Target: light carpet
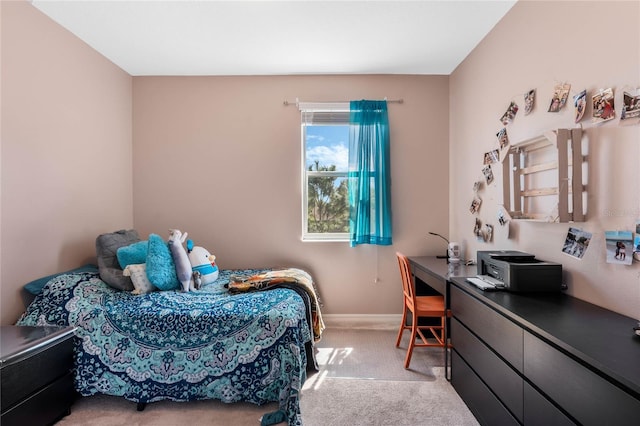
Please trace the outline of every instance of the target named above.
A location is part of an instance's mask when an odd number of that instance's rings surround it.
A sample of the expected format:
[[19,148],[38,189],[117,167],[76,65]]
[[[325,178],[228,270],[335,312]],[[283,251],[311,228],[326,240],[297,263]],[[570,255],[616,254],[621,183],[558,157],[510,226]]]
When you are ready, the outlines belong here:
[[[302,417],[305,426],[361,425],[366,426],[388,425],[401,426],[475,426],[479,424],[444,376],[444,361],[442,348],[415,348],[410,369],[404,370],[403,365],[408,340],[406,331],[400,348],[395,348],[396,331],[386,330],[369,330],[327,329],[319,345],[317,355],[320,371],[309,376],[303,388],[301,400]],[[173,402],[165,401],[148,404],[143,412],[136,411],[136,404],[117,397],[99,395],[80,399],[72,406],[71,414],[56,424],[63,426],[76,425],[99,426],[194,426],[205,425],[256,426],[262,414],[277,410],[278,406],[274,403],[261,406],[245,403],[226,404],[216,401]]]

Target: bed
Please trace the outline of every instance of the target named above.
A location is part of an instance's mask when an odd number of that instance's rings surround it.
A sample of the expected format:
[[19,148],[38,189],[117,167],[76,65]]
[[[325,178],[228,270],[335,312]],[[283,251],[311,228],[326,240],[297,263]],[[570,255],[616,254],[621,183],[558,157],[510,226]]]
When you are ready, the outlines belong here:
[[244,291],[235,295],[227,289],[230,278],[253,276],[265,272],[258,270],[221,270],[218,280],[195,292],[159,291],[138,295],[115,289],[102,281],[97,271],[88,270],[62,274],[50,279],[19,320],[17,325],[70,325],[76,327],[74,371],[76,390],[83,396],[102,394],[120,396],[137,403],[140,410],[146,403],[167,399],[177,401],[216,399],[229,403],[243,401],[259,404],[279,402],[279,411],[263,415],[263,424],[276,423],[284,417],[290,426],[302,424],[299,401],[299,395],[308,370],[317,368],[312,344],[320,338],[321,328],[317,327],[316,309],[307,290],[295,285],[295,280],[280,280],[260,287],[261,291]]

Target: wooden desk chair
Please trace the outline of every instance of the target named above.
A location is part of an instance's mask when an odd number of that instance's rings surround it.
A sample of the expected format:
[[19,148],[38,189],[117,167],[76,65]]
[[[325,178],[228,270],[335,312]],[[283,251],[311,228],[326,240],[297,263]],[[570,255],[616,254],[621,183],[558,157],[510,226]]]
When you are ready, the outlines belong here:
[[[403,289],[403,313],[402,320],[398,334],[396,344],[398,348],[405,328],[411,330],[411,335],[404,366],[404,368],[408,368],[410,363],[414,347],[445,347],[445,305],[443,296],[416,296],[412,273],[411,272],[409,262],[407,257],[398,251],[396,254],[398,259],[401,274]],[[440,325],[419,325],[419,318],[440,318]],[[423,331],[429,331],[435,339],[436,343],[428,341]],[[407,325],[407,311],[412,312],[411,325]],[[416,342],[416,337],[420,337],[420,342]]]

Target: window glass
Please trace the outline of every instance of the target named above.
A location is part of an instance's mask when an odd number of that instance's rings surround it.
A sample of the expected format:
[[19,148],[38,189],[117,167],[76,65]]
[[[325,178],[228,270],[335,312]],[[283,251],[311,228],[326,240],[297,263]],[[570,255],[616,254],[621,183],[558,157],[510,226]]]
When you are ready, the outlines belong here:
[[315,240],[348,241],[349,223],[349,212],[347,182],[349,134],[349,127],[347,123],[317,125],[313,124],[303,124],[304,179],[303,188],[303,240]]

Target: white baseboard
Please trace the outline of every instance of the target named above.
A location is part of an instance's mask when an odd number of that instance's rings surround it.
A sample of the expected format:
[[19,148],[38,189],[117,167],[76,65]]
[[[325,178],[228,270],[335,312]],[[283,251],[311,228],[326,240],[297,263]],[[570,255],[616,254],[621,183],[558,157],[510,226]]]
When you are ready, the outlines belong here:
[[400,314],[323,314],[322,317],[327,328],[371,329],[390,330],[390,329],[397,330],[401,321],[402,315]]

